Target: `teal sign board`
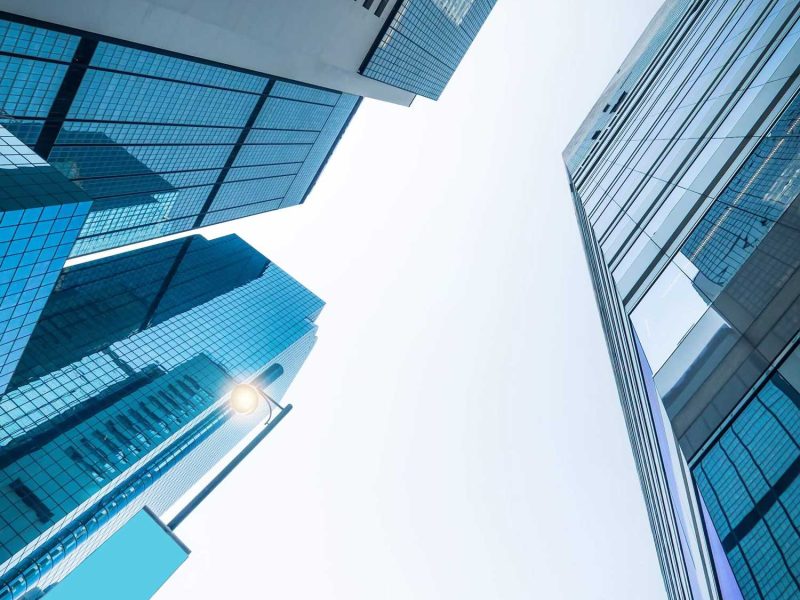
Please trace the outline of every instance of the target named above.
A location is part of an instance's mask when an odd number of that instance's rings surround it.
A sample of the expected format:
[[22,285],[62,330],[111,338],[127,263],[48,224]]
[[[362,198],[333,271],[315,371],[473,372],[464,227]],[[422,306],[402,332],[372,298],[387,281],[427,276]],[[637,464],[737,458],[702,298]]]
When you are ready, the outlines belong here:
[[143,509],[138,513],[80,564],[77,568],[45,594],[44,600],[149,600],[156,592],[187,558],[190,551],[149,510]]

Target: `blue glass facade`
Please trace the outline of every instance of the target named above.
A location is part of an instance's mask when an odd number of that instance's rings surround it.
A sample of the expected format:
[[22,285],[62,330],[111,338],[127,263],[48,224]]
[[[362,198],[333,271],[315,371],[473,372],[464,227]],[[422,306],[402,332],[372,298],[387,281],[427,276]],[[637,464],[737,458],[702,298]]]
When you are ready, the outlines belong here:
[[[800,365],[793,350],[800,337],[800,188],[800,147],[797,143],[800,104],[800,3],[787,0],[741,2],[671,0],[660,10],[563,154],[668,594],[672,598],[796,598],[800,593],[800,543],[795,492],[796,428]],[[664,424],[674,451],[664,452]]]
[[85,221],[91,203],[90,199],[55,169],[39,157],[6,129],[0,126],[0,392],[6,389],[19,359],[76,238]]
[[[699,488],[706,501],[711,518],[740,583],[745,598],[796,598],[800,592],[800,477],[800,393],[779,370],[774,372],[741,412],[709,449],[694,469]],[[796,379],[797,371],[787,364],[788,375]]]
[[66,33],[23,23],[0,20],[0,122],[86,192],[94,203],[71,255],[85,254],[302,203],[359,104],[359,97],[114,43],[91,36]]
[[52,299],[45,307],[12,377],[9,390],[68,365],[121,339],[160,323],[192,307],[261,276],[269,263],[238,237],[229,236],[210,243],[198,236],[146,247],[136,253],[118,255],[66,269],[58,279]]
[[364,62],[361,72],[365,76],[432,99],[438,99],[493,8],[497,0],[399,0],[394,11],[387,22],[387,26]]
[[[57,581],[145,504],[161,515],[264,418],[266,406],[250,416],[234,415],[225,397],[236,383],[264,377],[271,397],[279,400],[314,344],[316,328],[314,321],[324,304],[318,298],[233,235],[210,241],[195,236],[65,269],[24,354],[18,378],[0,400],[0,546],[0,599],[17,599],[25,592]],[[63,349],[63,356],[53,352],[54,345]]]
[[800,97],[796,97],[752,152],[740,170],[717,197],[684,244],[681,251],[697,268],[699,273],[709,285],[705,290],[711,300],[731,280],[752,254],[800,191],[800,182],[797,177],[800,172],[800,144],[796,131],[800,121]]

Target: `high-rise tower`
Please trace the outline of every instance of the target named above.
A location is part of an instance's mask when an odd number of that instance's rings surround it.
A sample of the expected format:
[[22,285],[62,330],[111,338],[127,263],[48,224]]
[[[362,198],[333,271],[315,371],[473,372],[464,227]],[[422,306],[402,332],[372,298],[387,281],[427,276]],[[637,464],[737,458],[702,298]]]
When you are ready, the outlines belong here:
[[800,182],[800,96],[800,2],[675,0],[665,3],[564,152],[571,190],[669,598],[796,598],[800,593],[800,366],[796,345],[800,336],[800,244],[798,221]]
[[9,15],[0,25],[0,123],[85,192],[94,202],[71,253],[76,256],[302,203],[358,105],[359,97],[226,66],[174,55],[52,25],[31,25],[27,19]]
[[[195,235],[65,269],[27,346],[12,384],[0,398],[0,533],[0,597],[5,600],[57,581],[144,505],[161,515],[264,419],[270,405],[279,401],[315,343],[315,320],[324,303],[234,235],[210,241]],[[236,383],[253,382],[270,396],[250,415],[236,414],[226,399]]]
[[237,0],[179,3],[168,0],[0,0],[0,168],[3,189],[0,210],[0,539],[0,600],[14,600],[56,581],[145,504],[160,515],[263,419],[265,407],[250,417],[234,417],[226,399],[235,382],[254,380],[278,401],[313,345],[321,301],[236,237],[210,241],[194,236],[60,270],[67,259],[303,203],[364,96],[409,106],[417,93],[438,98],[494,4],[494,0]]
[[0,7],[0,123],[84,190],[94,202],[71,255],[85,254],[303,203],[363,96],[409,105],[417,93],[437,99],[494,5],[495,0],[398,0],[394,1],[304,0],[201,2],[180,5],[164,0],[67,0],[63,2],[3,0]]
[[[25,153],[26,174],[49,172],[53,183],[44,193],[28,185],[13,187],[14,202],[0,210],[31,209],[25,219],[39,219],[34,213],[47,203],[46,218],[60,205],[62,218],[70,209],[69,235],[59,237],[56,261],[49,246],[39,253],[43,223],[23,258],[21,245],[32,220],[19,229],[3,229],[6,235],[17,235],[9,249],[0,246],[0,270],[18,260],[35,262],[53,278],[67,255],[75,257],[304,203],[364,96],[409,105],[417,92],[436,98],[452,74],[495,1],[405,0],[401,1],[303,0],[200,2],[179,5],[165,0],[67,0],[63,2],[2,0],[0,9],[0,137],[15,160]],[[0,343],[0,393],[11,375],[28,333],[17,333],[11,348],[11,332]],[[34,324],[37,309],[16,307],[14,292],[5,296],[0,311],[0,327],[4,327],[4,308],[27,312],[26,331]],[[9,215],[3,222],[14,226],[19,215]],[[46,286],[39,286],[37,302],[46,297]],[[26,278],[19,271],[5,277]],[[419,26],[423,15],[431,26]]]

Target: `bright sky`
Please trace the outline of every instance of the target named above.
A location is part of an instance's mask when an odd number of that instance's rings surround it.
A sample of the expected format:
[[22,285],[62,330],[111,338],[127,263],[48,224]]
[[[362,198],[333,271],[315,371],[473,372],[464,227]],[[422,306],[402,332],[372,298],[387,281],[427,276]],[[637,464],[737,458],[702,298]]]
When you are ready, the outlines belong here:
[[321,339],[285,399],[296,408],[274,432],[176,532],[194,552],[155,600],[281,599],[655,599],[664,597],[653,544],[604,344],[560,153],[659,5],[659,0],[501,0],[438,104],[419,98],[410,109],[366,100],[306,204],[217,228],[214,233],[234,230],[328,302],[319,322]]

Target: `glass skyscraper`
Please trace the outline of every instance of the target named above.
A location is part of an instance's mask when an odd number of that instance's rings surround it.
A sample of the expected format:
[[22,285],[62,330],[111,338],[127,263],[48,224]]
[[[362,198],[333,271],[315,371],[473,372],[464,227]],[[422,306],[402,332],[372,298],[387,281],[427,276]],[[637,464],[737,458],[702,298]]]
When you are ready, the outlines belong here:
[[75,33],[16,21],[0,19],[0,123],[83,190],[93,201],[91,211],[76,241],[71,255],[84,254],[302,203],[359,104],[359,97],[338,92],[112,42],[87,33]]
[[0,600],[26,600],[56,582],[145,506],[161,517],[232,449],[250,437],[248,448],[270,429],[257,427],[270,408],[263,405],[251,416],[234,415],[227,398],[235,383],[253,381],[278,402],[313,346],[322,301],[235,236],[211,241],[193,236],[62,269],[67,259],[303,203],[364,96],[409,106],[417,93],[437,99],[496,0],[273,0],[259,4],[245,1],[176,3],[171,0],[5,0],[0,17],[0,294]]
[[497,0],[398,0],[382,34],[375,42],[374,46],[362,65],[361,73],[366,76],[432,99],[438,99],[494,6]]
[[64,269],[25,350],[12,383],[0,399],[0,547],[0,599],[17,599],[28,591],[56,582],[145,505],[160,516],[233,448],[256,429],[268,410],[263,404],[253,415],[234,414],[227,401],[227,395],[238,382],[255,381],[278,402],[316,342],[316,318],[323,306],[322,301],[234,235],[210,241],[196,235]]
[[[303,203],[365,94],[409,105],[416,93],[438,98],[494,5],[495,0],[410,0],[330,7],[331,2],[302,1],[315,7],[267,5],[252,19],[271,23],[273,47],[245,52],[247,45],[256,43],[252,32],[221,20],[215,38],[197,24],[208,21],[208,14],[174,16],[163,0],[150,0],[162,19],[176,18],[174,32],[152,14],[126,27],[124,19],[110,19],[116,3],[105,1],[94,10],[83,0],[70,11],[70,0],[57,4],[28,0],[15,7],[20,14],[0,13],[0,124],[84,191],[93,204],[73,247],[71,257],[91,253]],[[252,68],[265,65],[287,72],[288,78]],[[246,6],[232,4],[231,11],[245,21]],[[327,25],[304,16],[310,12],[328,17]],[[125,40],[131,38],[159,43],[155,46]],[[48,21],[29,18],[29,13],[48,17]],[[68,26],[77,19],[86,29]],[[306,56],[305,44],[317,50]],[[196,54],[174,52],[174,46]],[[365,20],[364,7],[372,16]]]
[[572,194],[666,587],[669,598],[800,598],[800,254],[800,129],[800,1],[671,0],[662,7],[563,153]]
[[92,200],[54,168],[49,165],[6,129],[0,126],[0,394],[6,388],[29,337],[85,220]]
[[[9,0],[0,16],[0,164],[3,168],[5,205],[0,208],[0,393],[5,389],[64,259],[89,254],[303,203],[359,105],[362,96],[341,91],[345,89],[408,105],[419,92],[437,98],[494,4],[494,0],[427,0],[333,5],[326,0],[275,1],[250,16],[246,3],[231,3],[231,20],[206,14],[205,4],[175,12],[167,0],[150,0],[147,14],[128,20],[129,2],[114,0],[15,1]],[[272,46],[260,47],[266,37],[243,26],[249,18],[264,27]],[[252,68],[269,66],[307,81],[287,79]],[[424,91],[423,82],[434,82],[436,93]],[[358,73],[359,65],[367,67],[368,75]],[[334,89],[319,86],[319,82],[339,86]],[[424,15],[430,26],[419,26]],[[404,84],[410,76],[418,85]],[[410,46],[420,49],[407,56]]]

